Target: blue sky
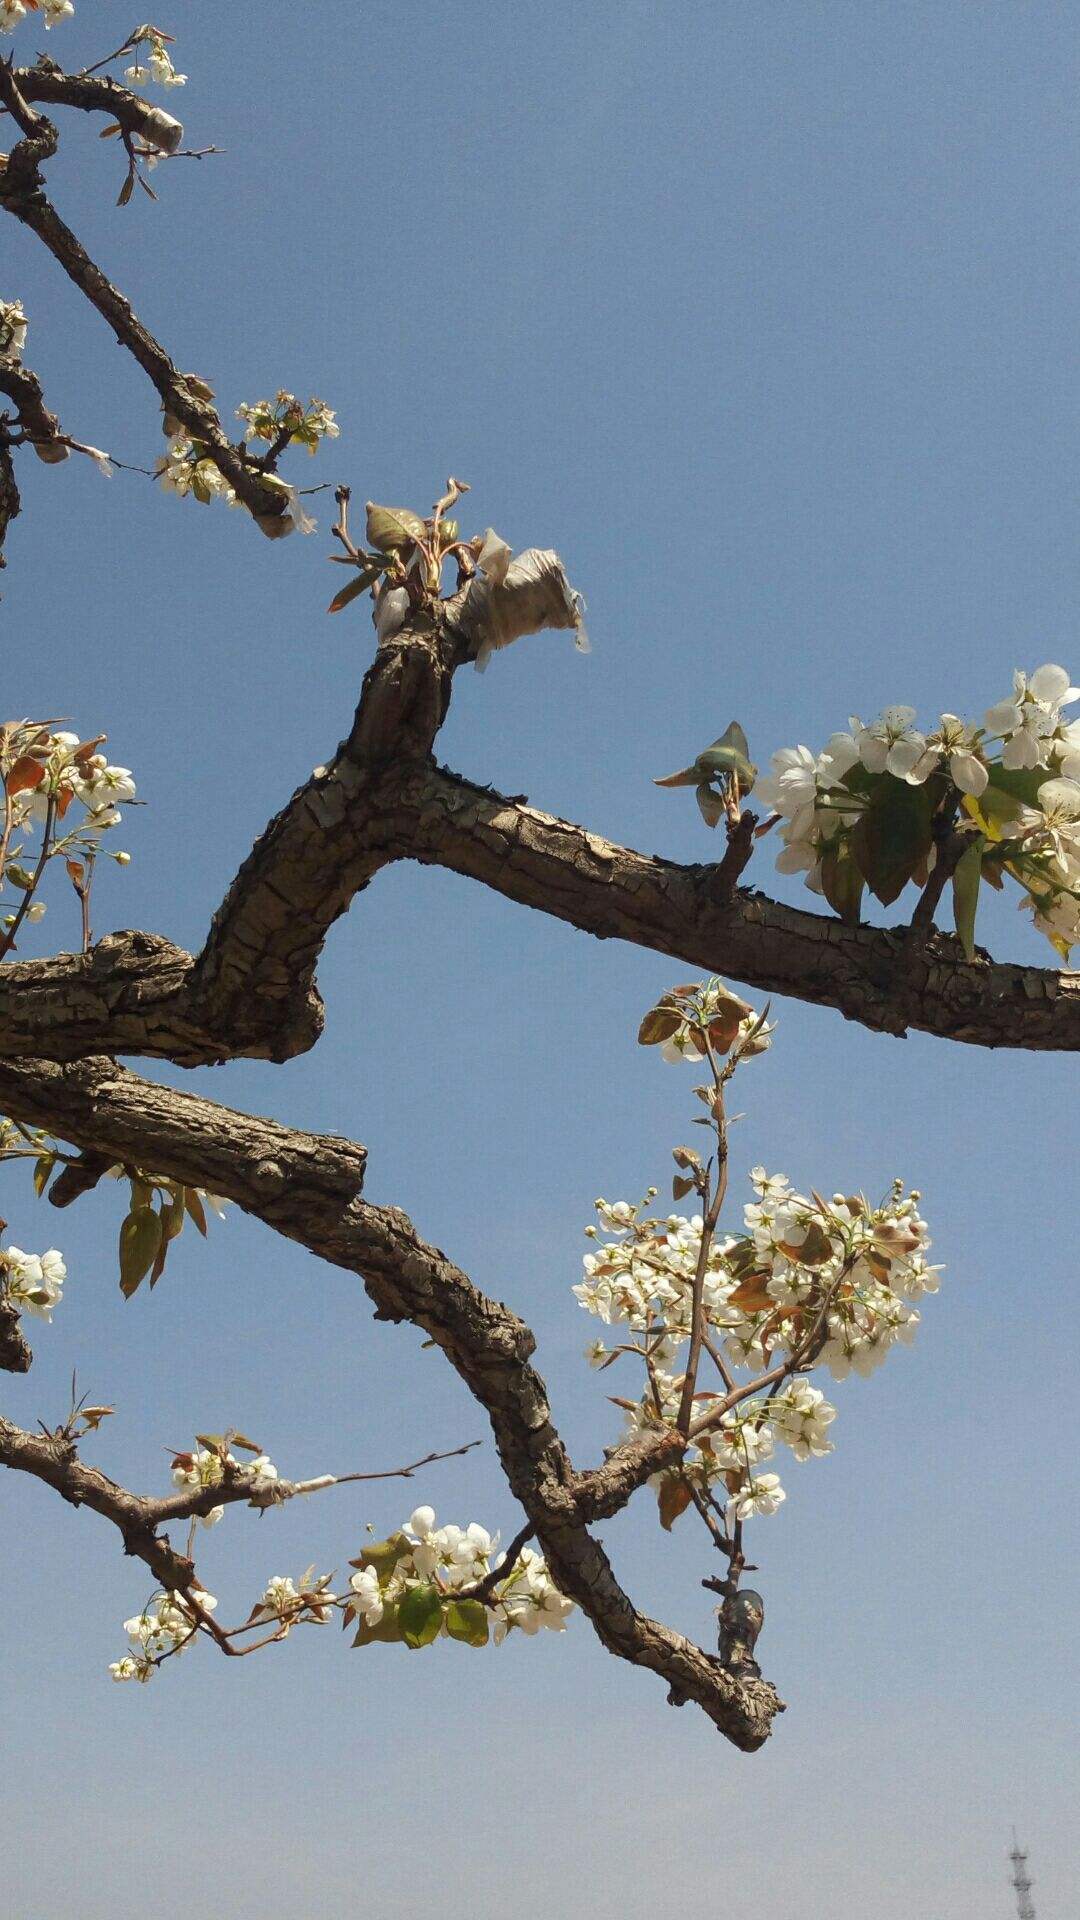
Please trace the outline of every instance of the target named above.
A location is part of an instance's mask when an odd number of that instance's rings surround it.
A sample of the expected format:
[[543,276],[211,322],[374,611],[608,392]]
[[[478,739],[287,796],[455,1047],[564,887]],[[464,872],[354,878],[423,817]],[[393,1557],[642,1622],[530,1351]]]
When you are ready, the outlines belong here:
[[[696,861],[714,850],[689,796],[651,786],[739,716],[758,760],[897,701],[976,715],[1007,692],[1014,665],[1077,667],[1077,35],[1067,5],[794,2],[348,6],[181,8],[171,17],[189,138],[227,153],[158,169],[159,200],[116,209],[117,150],[75,124],[49,174],[57,205],[182,365],[213,381],[225,411],[286,385],[338,408],[342,438],[289,475],[427,509],[451,470],[473,484],[464,526],[559,550],[589,603],[592,656],[549,634],[460,677],[438,752],[452,766],[642,848]],[[947,1278],[910,1352],[838,1391],[835,1456],[787,1473],[788,1504],[757,1528],[766,1669],[790,1704],[766,1750],[747,1759],[598,1647],[585,1627],[492,1651],[352,1652],[327,1632],[226,1668],[205,1648],[137,1691],[106,1680],[145,1584],[104,1525],[29,1484],[5,1484],[3,1717],[9,1730],[7,1908],[19,1920],[262,1915],[273,1906],[325,1920],[451,1902],[486,1920],[520,1900],[569,1920],[752,1900],[758,1920],[1008,1915],[1005,1853],[1013,1821],[1032,1848],[1040,1920],[1074,1905],[1075,1699],[1076,1063],[870,1035],[827,1012],[782,1002],[777,1045],[746,1077],[734,1171],[762,1160],[801,1183],[882,1190],[896,1172],[921,1188]],[[639,1014],[683,969],[544,920],[447,874],[396,867],[332,931],[321,973],[328,1032],[303,1060],[151,1076],[369,1144],[369,1197],[393,1203],[536,1328],[558,1419],[576,1455],[595,1459],[618,1419],[581,1355],[592,1329],[572,1299],[591,1202],[659,1183],[688,1117],[688,1083],[632,1044]],[[365,614],[327,621],[329,494],[314,538],[268,545],[241,518],[72,461],[57,470],[22,462],[26,515],[12,530],[4,585],[5,707],[104,731],[148,803],[124,830],[134,864],[102,874],[95,927],[145,925],[192,947],[265,819],[345,732],[373,641]],[[2,1207],[19,1245],[63,1244],[71,1282],[29,1378],[5,1386],[5,1408],[28,1424],[63,1416],[71,1373],[120,1412],[86,1453],[129,1485],[165,1489],[168,1446],[235,1421],[292,1474],[387,1465],[485,1433],[463,1388],[413,1331],[376,1327],[359,1285],[238,1217],[180,1245],[158,1290],[125,1306],[115,1284],[116,1193],[43,1215],[21,1173],[6,1174]],[[265,1521],[237,1513],[202,1544],[200,1571],[231,1617],[272,1573],[345,1563],[368,1521],[385,1531],[424,1497],[446,1518],[516,1529],[490,1445],[413,1484],[343,1490]],[[151,389],[28,234],[3,228],[0,291],[31,314],[28,356],[70,432],[145,465],[161,446]],[[648,1495],[603,1534],[639,1603],[706,1637],[704,1535],[661,1536]],[[48,51],[77,65],[119,43],[132,18],[115,0],[82,0]],[[1050,958],[1006,899],[981,929],[999,957]],[[75,907],[58,893],[28,952],[76,943]],[[750,878],[799,902],[764,848]]]

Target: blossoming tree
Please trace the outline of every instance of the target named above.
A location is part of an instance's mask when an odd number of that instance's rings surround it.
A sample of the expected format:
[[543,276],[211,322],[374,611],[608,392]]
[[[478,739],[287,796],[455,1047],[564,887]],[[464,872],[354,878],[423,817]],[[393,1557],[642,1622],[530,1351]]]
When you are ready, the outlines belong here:
[[[442,1523],[421,1503],[389,1538],[359,1543],[348,1573],[273,1574],[227,1627],[196,1570],[197,1527],[213,1527],[233,1505],[263,1511],[340,1484],[331,1474],[293,1482],[240,1430],[198,1435],[172,1459],[172,1490],[139,1496],[83,1459],[83,1444],[112,1410],[75,1400],[62,1426],[30,1433],[0,1415],[0,1460],[110,1521],[156,1582],[110,1669],[116,1681],[148,1681],[164,1661],[203,1642],[233,1658],[340,1617],[356,1645],[500,1642],[511,1631],[561,1630],[577,1608],[612,1654],[660,1676],[674,1705],[694,1701],[738,1748],[761,1746],[782,1703],[756,1663],[764,1600],[747,1584],[748,1529],[776,1514],[786,1497],[776,1459],[817,1460],[833,1449],[832,1383],[871,1372],[916,1331],[919,1300],[938,1286],[917,1192],[802,1194],[763,1166],[733,1226],[728,1191],[728,1087],[772,1042],[770,1020],[715,975],[834,1008],[874,1029],[1019,1049],[1080,1048],[1077,976],[992,961],[974,942],[981,886],[1013,884],[1062,961],[1080,936],[1080,728],[1066,714],[1077,694],[1061,667],[1042,665],[975,724],[950,714],[924,734],[907,706],[833,735],[822,751],[782,749],[762,780],[737,723],[662,786],[692,786],[708,827],[725,829],[720,860],[687,867],[632,851],[436,766],[433,750],[458,670],[546,627],[565,630],[584,648],[583,607],[554,552],[513,553],[492,529],[462,532],[463,482],[451,479],[429,513],[368,503],[362,538],[341,485],[333,534],[346,578],[329,611],[371,605],[377,646],[345,741],[271,821],[235,877],[196,955],[153,933],[93,935],[93,876],[112,848],[136,781],[86,737],[31,718],[0,726],[0,874],[11,902],[0,937],[0,1159],[27,1163],[37,1197],[63,1209],[112,1177],[126,1194],[118,1272],[125,1295],[155,1284],[185,1223],[203,1235],[228,1202],[362,1280],[382,1320],[412,1321],[440,1348],[489,1416],[508,1488],[523,1517],[505,1545],[481,1523]],[[702,1145],[674,1147],[673,1213],[650,1185],[641,1201],[600,1199],[577,1301],[609,1331],[588,1348],[589,1365],[634,1384],[615,1397],[625,1423],[598,1466],[575,1466],[554,1426],[529,1329],[420,1235],[401,1211],[363,1199],[365,1150],[161,1087],[116,1064],[119,1053],[192,1065],[248,1057],[283,1062],[317,1043],[323,1019],[315,972],[327,929],[382,867],[404,858],[440,865],[588,931],[654,949],[709,976],[671,989],[644,1017],[638,1037],[688,1074]],[[147,375],[160,403],[166,444],[155,473],[167,492],[237,508],[267,538],[314,532],[301,488],[278,470],[293,448],[313,453],[338,432],[332,408],[287,392],[237,406],[242,434],[228,428],[203,377],[181,372],[54,209],[45,176],[61,145],[52,111],[99,114],[123,156],[119,202],[152,187],[154,169],[187,156],[181,124],[144,90],[182,87],[168,34],[147,22],[102,60],[70,73],[48,58],[0,61],[0,100],[11,136],[0,164],[0,207],[36,237]],[[636,1608],[591,1530],[649,1487],[663,1527],[699,1522],[719,1619],[718,1646],[704,1649]],[[9,287],[0,298],[0,543],[19,512],[18,461],[115,463],[60,424],[27,358],[34,319]],[[28,1323],[53,1317],[67,1276],[62,1253],[0,1243],[0,1367],[29,1369]],[[802,872],[831,913],[802,913],[740,886],[758,839],[775,830],[781,871]],[[53,881],[75,892],[82,950],[28,962],[18,953],[22,927],[42,917]],[[0,32],[17,36],[35,15],[49,29],[73,14],[72,0],[0,0]],[[906,924],[886,930],[861,923],[865,893],[891,906],[910,885],[917,896]],[[443,1454],[392,1470],[410,1478]]]

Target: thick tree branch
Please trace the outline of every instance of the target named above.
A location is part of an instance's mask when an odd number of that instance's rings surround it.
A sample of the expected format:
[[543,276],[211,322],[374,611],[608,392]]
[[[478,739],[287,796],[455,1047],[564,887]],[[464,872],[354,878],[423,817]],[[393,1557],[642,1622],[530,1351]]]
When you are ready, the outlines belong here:
[[617,845],[583,828],[506,798],[441,769],[426,768],[403,781],[392,841],[396,854],[439,865],[481,881],[509,898],[548,913],[601,938],[620,938],[759,988],[832,1008],[872,1029],[901,1035],[911,1028],[970,1044],[1052,1051],[1080,1051],[1080,974],[995,963],[981,957],[968,964],[951,936],[935,935],[913,951],[906,929],[852,928],[835,919],[788,907],[747,889],[717,898],[716,867],[682,865]]
[[[766,1682],[742,1683],[686,1638],[639,1613],[619,1585],[606,1555],[586,1529],[577,1477],[551,1419],[544,1383],[529,1363],[535,1339],[511,1310],[487,1298],[440,1251],[424,1243],[400,1210],[368,1205],[359,1198],[365,1150],[333,1136],[314,1136],[148,1084],[106,1060],[65,1067],[36,1061],[0,1064],[0,1110],[61,1134],[81,1147],[122,1159],[136,1155],[165,1175],[215,1190],[325,1260],[360,1275],[380,1318],[414,1323],[437,1343],[488,1414],[511,1490],[527,1513],[558,1586],[582,1607],[607,1650],[664,1678],[676,1703],[694,1699],[733,1743],[749,1751],[763,1744],[780,1703]],[[595,1484],[604,1469],[588,1479],[591,1510],[596,1510]]]
[[246,1009],[246,1040],[241,1033],[228,1034],[211,1027],[193,991],[194,958],[158,935],[129,930],[104,937],[86,954],[60,954],[43,960],[10,962],[0,966],[0,1052],[12,1058],[36,1053],[57,1060],[74,1060],[108,1052],[165,1058],[187,1067],[242,1056],[284,1060],[311,1047],[322,1031],[322,1003],[312,986],[286,981],[278,998]]
[[245,1042],[264,1032],[281,1000],[311,992],[319,954],[329,928],[395,852],[387,839],[387,821],[395,821],[400,783],[409,769],[426,766],[449,706],[453,672],[483,649],[552,627],[572,628],[577,621],[576,600],[556,553],[530,550],[516,557],[499,586],[479,576],[429,613],[419,609],[406,628],[383,642],[366,674],[350,732],[327,767],[320,767],[268,826],[245,861],[215,918],[197,968],[194,990],[208,1024]]

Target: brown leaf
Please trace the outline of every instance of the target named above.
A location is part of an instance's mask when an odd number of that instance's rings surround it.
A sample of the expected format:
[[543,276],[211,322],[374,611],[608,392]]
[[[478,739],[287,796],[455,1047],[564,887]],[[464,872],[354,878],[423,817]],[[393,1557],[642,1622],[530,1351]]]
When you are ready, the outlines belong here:
[[755,1313],[769,1310],[775,1304],[767,1290],[771,1275],[764,1273],[754,1273],[749,1276],[728,1296],[727,1303],[746,1313]]
[[642,1020],[637,1037],[639,1045],[652,1045],[659,1044],[672,1037],[682,1023],[681,1016],[676,1012],[661,1006],[650,1010]]
[[5,784],[9,794],[14,795],[21,791],[35,789],[42,784],[45,777],[45,767],[42,762],[29,756],[22,756],[14,762],[6,778]]
[[690,1486],[684,1476],[680,1475],[666,1475],[662,1478],[658,1492],[658,1505],[660,1522],[665,1531],[670,1531],[674,1522],[687,1508],[691,1503],[692,1496]]

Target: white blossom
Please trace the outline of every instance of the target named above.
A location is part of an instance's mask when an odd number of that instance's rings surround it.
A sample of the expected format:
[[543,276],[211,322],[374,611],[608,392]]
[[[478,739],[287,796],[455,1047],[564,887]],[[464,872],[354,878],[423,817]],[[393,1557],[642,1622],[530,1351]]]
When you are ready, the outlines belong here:
[[[20,301],[0,301],[0,364],[18,362],[25,344],[28,322]],[[2,16],[0,14],[0,31],[4,30]]]

